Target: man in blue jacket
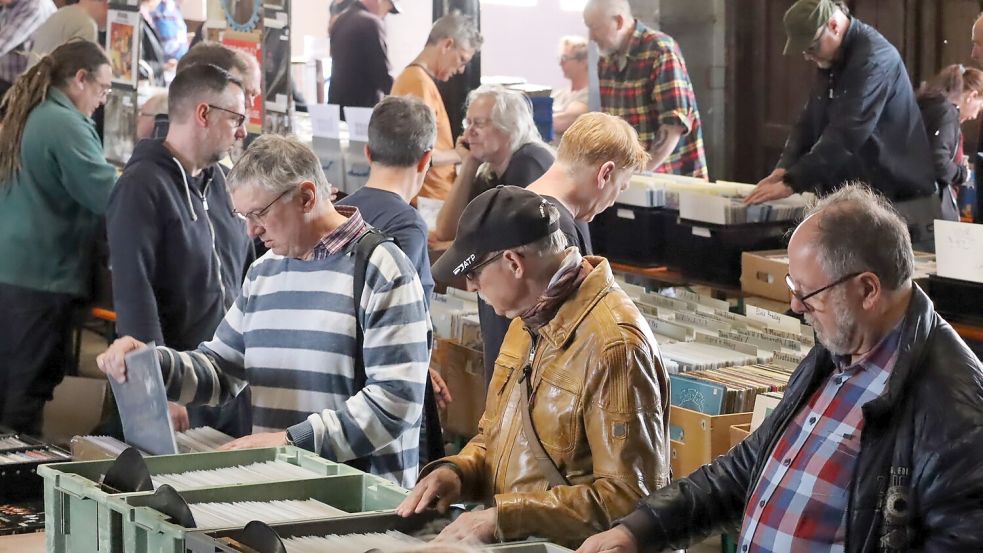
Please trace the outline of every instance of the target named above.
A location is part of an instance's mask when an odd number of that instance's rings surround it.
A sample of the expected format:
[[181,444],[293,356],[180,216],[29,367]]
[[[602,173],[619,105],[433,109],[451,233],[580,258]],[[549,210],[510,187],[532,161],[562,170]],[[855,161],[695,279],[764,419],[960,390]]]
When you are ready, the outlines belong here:
[[144,139],[137,146],[110,199],[107,218],[114,301],[119,333],[181,350],[193,349],[210,337],[238,295],[252,247],[243,220],[235,214],[219,162],[244,135],[245,101],[241,82],[215,65],[199,64],[180,71],[169,88],[169,129],[165,139]]
[[935,186],[931,151],[909,75],[897,49],[874,28],[851,16],[844,3],[832,0],[798,0],[784,15],[787,38],[784,54],[801,55],[818,66],[819,71],[806,105],[790,134],[776,169],[760,182],[746,201],[756,203],[786,197],[793,193],[810,192],[826,195],[850,180],[868,183],[889,199],[907,221],[915,249],[934,249],[933,219],[941,214]]

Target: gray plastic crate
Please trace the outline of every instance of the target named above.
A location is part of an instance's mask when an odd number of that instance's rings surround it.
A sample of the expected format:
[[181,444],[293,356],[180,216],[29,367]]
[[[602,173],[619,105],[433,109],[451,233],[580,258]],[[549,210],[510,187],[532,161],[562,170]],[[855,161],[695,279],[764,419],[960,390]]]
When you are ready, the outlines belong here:
[[[109,499],[134,494],[114,494],[103,490],[99,482],[114,462],[110,460],[39,466],[38,473],[44,480],[46,548],[48,553],[122,553],[122,514],[110,506]],[[163,474],[212,469],[279,460],[303,467],[312,471],[312,478],[361,473],[353,468],[326,460],[309,451],[294,447],[285,447],[146,457],[145,461],[151,474]]]
[[[383,478],[368,474],[358,474],[328,477],[312,480],[282,482],[275,485],[255,484],[187,491],[180,494],[188,504],[213,502],[295,500],[315,499],[346,512],[350,515],[338,517],[345,519],[360,513],[387,511],[391,512],[405,499],[408,491]],[[147,506],[151,499],[151,495],[135,495],[109,499],[113,509],[123,514],[123,552],[128,553],[182,553],[186,551],[185,536],[195,528],[186,528],[174,522],[167,515]]]
[[[351,517],[294,523],[283,523],[269,525],[282,539],[305,536],[345,535],[358,533],[381,532],[393,530],[411,534],[418,532],[439,516],[432,511],[414,517],[404,518],[392,513],[357,515]],[[238,542],[244,532],[241,528],[213,531],[200,531],[189,533],[185,542],[186,553],[253,553],[257,551]],[[505,553],[567,553],[572,551],[564,547],[543,541],[525,541],[500,544],[491,544],[481,547],[482,551],[491,551]]]

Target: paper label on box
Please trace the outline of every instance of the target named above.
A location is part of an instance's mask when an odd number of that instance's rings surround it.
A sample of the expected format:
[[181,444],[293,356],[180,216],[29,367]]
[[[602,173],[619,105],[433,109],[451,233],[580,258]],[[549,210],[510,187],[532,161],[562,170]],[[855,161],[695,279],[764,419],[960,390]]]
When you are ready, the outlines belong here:
[[344,109],[345,118],[348,125],[349,135],[350,142],[368,142],[368,127],[372,112],[372,108],[345,106]]
[[635,216],[634,212],[628,209],[617,209],[616,215],[620,218],[634,220]]
[[935,220],[935,235],[937,266],[937,274],[941,277],[983,283],[983,225],[939,220]]
[[799,320],[788,316],[751,305],[746,305],[746,315],[750,318],[762,321],[769,327],[792,333],[799,334],[801,330],[801,324]]
[[706,238],[711,238],[712,234],[709,228],[694,226],[692,229],[692,235],[698,236]]
[[318,137],[327,138],[340,139],[340,106],[329,104],[310,104],[308,109],[312,124],[313,132],[313,136]]

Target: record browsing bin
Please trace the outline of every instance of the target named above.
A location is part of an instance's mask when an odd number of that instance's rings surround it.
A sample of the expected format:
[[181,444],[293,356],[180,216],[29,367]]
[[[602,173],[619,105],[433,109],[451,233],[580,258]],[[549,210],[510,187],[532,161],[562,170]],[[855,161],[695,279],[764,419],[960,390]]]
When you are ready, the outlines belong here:
[[[362,473],[269,484],[252,484],[192,490],[179,493],[189,506],[201,503],[222,503],[251,501],[264,502],[284,500],[314,500],[346,512],[338,517],[346,520],[361,513],[394,510],[405,498],[408,491],[378,476]],[[129,553],[183,553],[187,551],[186,536],[197,529],[183,526],[168,515],[151,507],[153,495],[148,494],[110,497],[111,510],[122,514],[122,551]]]
[[732,426],[751,423],[752,412],[718,415],[709,415],[673,405],[670,409],[670,424],[682,430],[681,440],[672,439],[670,442],[672,474],[675,479],[685,477],[701,466],[709,463],[718,456],[722,455],[731,449],[731,439],[730,434]]
[[[44,482],[46,549],[49,553],[85,553],[122,551],[122,535],[123,513],[113,508],[120,504],[109,500],[139,494],[146,495],[150,492],[119,492],[103,485],[102,481],[115,462],[109,460],[68,463],[39,467],[38,472]],[[309,451],[290,446],[277,447],[234,451],[155,456],[145,458],[146,466],[151,475],[177,473],[198,470],[205,470],[276,461],[285,462],[311,471],[311,478],[362,473],[351,467],[326,460]]]

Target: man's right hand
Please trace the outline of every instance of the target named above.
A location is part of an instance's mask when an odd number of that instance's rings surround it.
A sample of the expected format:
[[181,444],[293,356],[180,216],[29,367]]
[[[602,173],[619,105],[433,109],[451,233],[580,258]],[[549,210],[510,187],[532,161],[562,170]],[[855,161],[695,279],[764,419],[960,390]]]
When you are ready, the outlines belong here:
[[434,394],[437,405],[441,409],[446,409],[449,403],[453,402],[453,399],[446,383],[438,372],[431,367],[429,371]]
[[396,512],[399,516],[406,517],[421,513],[434,506],[441,513],[446,512],[450,505],[456,502],[461,495],[462,483],[457,473],[450,468],[442,467],[436,469],[421,480],[414,488],[403,502],[396,508]]
[[757,186],[768,184],[772,184],[776,183],[781,182],[783,178],[786,173],[786,169],[782,168],[776,168],[772,173],[767,176],[763,179],[757,183]]
[[455,151],[458,155],[462,163],[467,159],[471,157],[471,150],[466,146],[467,142],[463,136],[459,136],[455,144]]
[[623,526],[615,526],[614,528],[599,534],[594,535],[583,543],[576,553],[638,553],[638,545],[633,535]]
[[125,336],[115,340],[110,347],[96,358],[96,362],[99,369],[109,377],[111,377],[121,383],[126,382],[126,369],[124,359],[125,354],[135,350],[140,349],[147,345],[129,336]]

